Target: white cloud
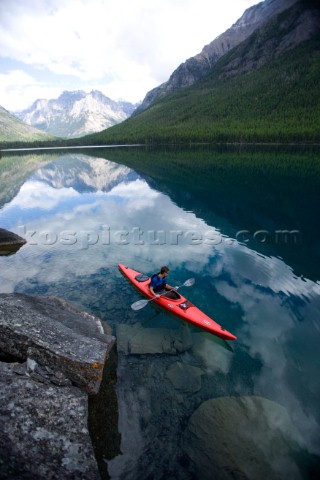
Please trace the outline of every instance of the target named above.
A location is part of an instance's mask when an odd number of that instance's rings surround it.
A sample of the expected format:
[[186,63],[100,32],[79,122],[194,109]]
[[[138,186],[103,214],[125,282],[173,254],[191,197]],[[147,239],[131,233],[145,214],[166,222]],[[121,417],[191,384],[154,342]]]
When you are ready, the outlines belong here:
[[61,88],[45,84],[47,83],[37,81],[33,77],[22,70],[13,70],[6,74],[0,73],[0,105],[9,110],[16,111],[27,107],[33,103],[37,98],[55,98],[59,96],[61,92]]
[[[0,27],[1,59],[18,61],[27,67],[39,69],[39,73],[46,71],[59,76],[72,77],[74,88],[82,88],[82,85],[99,85],[104,93],[115,98],[121,97],[135,102],[142,99],[147,91],[166,80],[177,66],[188,58],[200,52],[204,45],[208,43],[234,23],[248,6],[257,3],[253,0],[226,0],[222,3],[209,0],[190,1],[166,0],[160,2],[119,0],[115,2],[103,0],[47,0],[43,2],[34,2],[34,0],[0,0]],[[13,91],[8,91],[8,83],[6,88],[1,85],[0,100],[5,108],[17,109]],[[21,88],[27,87],[25,94],[29,104],[41,96],[30,85],[21,78]],[[55,79],[46,83],[48,93],[56,91]],[[45,85],[37,80],[34,84],[39,87],[39,93],[44,93]],[[61,85],[58,95],[63,89],[72,89],[68,83],[67,88]],[[25,99],[21,108],[27,107]],[[12,74],[6,77],[9,83]],[[24,98],[18,95],[20,103]]]

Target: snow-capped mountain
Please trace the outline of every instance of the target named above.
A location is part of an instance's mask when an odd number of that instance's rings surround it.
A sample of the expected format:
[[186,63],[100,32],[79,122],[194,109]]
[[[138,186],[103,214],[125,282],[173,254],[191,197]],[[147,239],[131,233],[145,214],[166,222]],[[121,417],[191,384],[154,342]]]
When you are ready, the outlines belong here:
[[122,101],[115,102],[98,91],[94,90],[89,93],[82,91],[65,91],[56,99],[37,99],[28,109],[13,113],[24,122],[41,130],[56,136],[68,138],[79,137],[87,134],[101,131],[123,121],[132,114],[136,106],[128,102]]

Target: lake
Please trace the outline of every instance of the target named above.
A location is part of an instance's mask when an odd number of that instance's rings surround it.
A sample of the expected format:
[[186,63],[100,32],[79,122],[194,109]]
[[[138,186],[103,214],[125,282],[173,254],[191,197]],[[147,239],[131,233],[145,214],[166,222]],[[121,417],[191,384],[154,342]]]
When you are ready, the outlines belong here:
[[[26,237],[27,243],[15,255],[0,258],[0,292],[58,296],[98,316],[112,327],[118,346],[115,360],[113,430],[99,450],[102,478],[127,479],[238,479],[275,478],[306,479],[315,477],[319,467],[320,443],[319,438],[320,300],[319,243],[320,167],[319,150],[315,147],[207,147],[153,149],[144,147],[16,154],[7,154],[0,158],[0,226]],[[237,341],[227,343],[179,320],[150,304],[140,311],[133,311],[129,306],[141,298],[118,270],[118,262],[151,276],[164,264],[170,267],[169,284],[180,285],[188,278],[195,277],[196,285],[180,290],[187,298],[237,337]]]

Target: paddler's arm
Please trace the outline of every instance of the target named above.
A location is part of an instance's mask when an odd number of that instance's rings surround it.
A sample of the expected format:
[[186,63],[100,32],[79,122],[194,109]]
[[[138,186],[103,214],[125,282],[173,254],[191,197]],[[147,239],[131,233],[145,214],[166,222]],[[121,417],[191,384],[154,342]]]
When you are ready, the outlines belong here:
[[154,290],[152,286],[149,286],[149,289],[152,295],[156,297],[159,297],[159,294],[155,293]]

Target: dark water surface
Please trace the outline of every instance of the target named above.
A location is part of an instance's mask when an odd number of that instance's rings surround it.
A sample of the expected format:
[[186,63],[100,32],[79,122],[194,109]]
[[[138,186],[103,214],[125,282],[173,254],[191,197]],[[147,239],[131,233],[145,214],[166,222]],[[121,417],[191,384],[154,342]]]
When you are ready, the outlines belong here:
[[[120,449],[110,447],[111,437],[104,439],[109,445],[99,453],[103,471],[115,479],[174,479],[285,478],[300,479],[315,478],[319,466],[320,444],[319,438],[320,302],[319,244],[320,168],[319,152],[314,149],[270,149],[251,150],[219,149],[170,150],[120,149],[90,152],[10,155],[0,158],[0,226],[24,236],[29,242],[14,255],[0,258],[0,292],[18,292],[59,296],[99,316],[112,326],[118,345],[116,395]],[[124,263],[141,272],[152,274],[165,264],[170,266],[170,284],[182,284],[187,278],[195,277],[196,285],[181,292],[239,339],[231,345],[187,325],[150,305],[136,313],[129,306],[141,297],[118,272],[117,263]]]

